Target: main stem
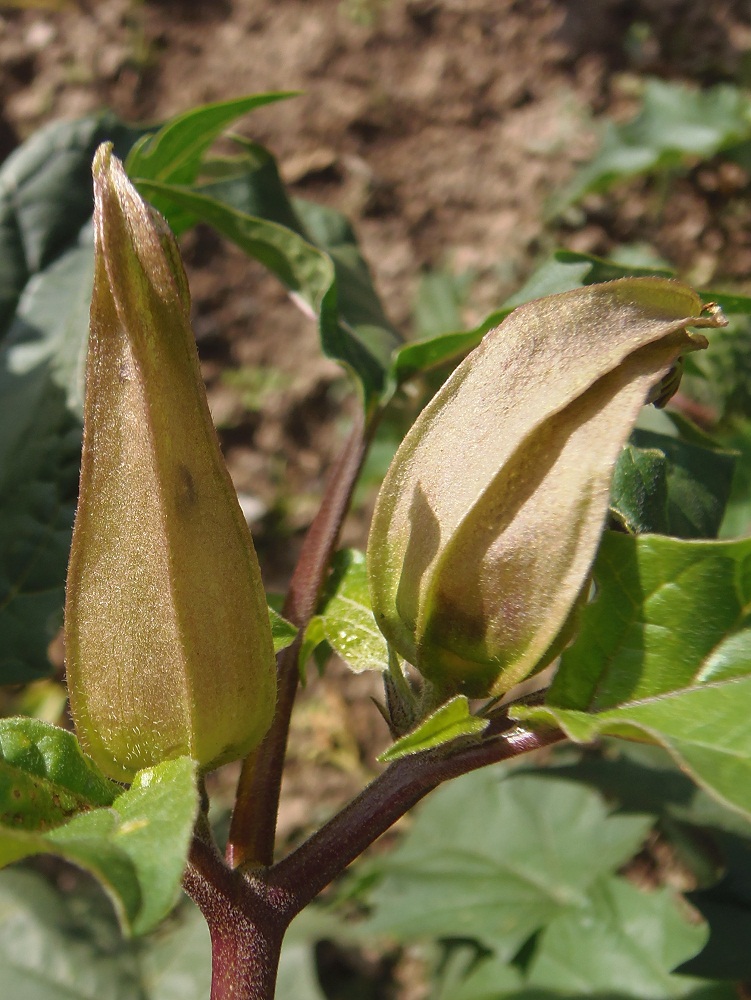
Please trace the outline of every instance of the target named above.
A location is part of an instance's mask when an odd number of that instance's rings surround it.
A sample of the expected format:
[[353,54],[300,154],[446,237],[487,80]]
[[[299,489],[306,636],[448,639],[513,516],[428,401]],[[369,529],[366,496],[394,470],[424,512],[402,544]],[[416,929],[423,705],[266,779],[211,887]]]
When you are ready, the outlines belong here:
[[289,923],[290,904],[272,887],[245,879],[239,872],[228,868],[213,847],[195,837],[183,883],[185,890],[201,909],[210,931],[212,951],[212,973],[211,1000],[273,1000],[283,936]]
[[291,715],[299,681],[298,658],[305,629],[316,607],[343,520],[346,515],[367,448],[374,423],[367,424],[360,413],[342,453],[330,472],[322,504],[306,535],[282,612],[299,630],[296,641],[280,653],[277,662],[277,708],[272,726],[258,750],[243,762],[231,824],[226,856],[232,868],[243,865],[267,869],[273,862],[273,852],[282,776]]

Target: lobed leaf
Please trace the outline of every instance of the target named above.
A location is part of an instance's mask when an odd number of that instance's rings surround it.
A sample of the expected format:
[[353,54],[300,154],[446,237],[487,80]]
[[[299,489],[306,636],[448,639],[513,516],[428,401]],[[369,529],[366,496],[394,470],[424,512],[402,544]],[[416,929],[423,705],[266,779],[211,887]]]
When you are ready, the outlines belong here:
[[707,937],[707,926],[690,921],[686,912],[681,912],[673,892],[665,888],[647,894],[621,878],[608,877],[600,879],[591,889],[585,905],[567,910],[552,920],[541,933],[527,975],[527,986],[570,996],[593,996],[614,994],[646,1000],[704,996],[708,1000],[732,1000],[736,991],[731,983],[708,983],[686,976],[672,974],[672,970],[699,950]]
[[529,935],[569,907],[585,906],[590,888],[602,874],[608,874],[633,854],[647,833],[651,820],[645,817],[609,815],[597,793],[541,775],[500,778],[494,769],[471,774],[437,791],[420,810],[411,829],[396,850],[372,863],[371,874],[382,878],[368,898],[374,913],[364,926],[365,934],[387,933],[403,941],[429,936],[474,939],[504,960],[512,958]]

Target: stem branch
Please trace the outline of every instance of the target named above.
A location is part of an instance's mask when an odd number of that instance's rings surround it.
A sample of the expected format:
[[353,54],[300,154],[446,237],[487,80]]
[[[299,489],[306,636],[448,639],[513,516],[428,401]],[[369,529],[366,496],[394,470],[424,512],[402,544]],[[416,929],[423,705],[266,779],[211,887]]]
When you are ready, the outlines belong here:
[[340,812],[295,851],[275,865],[269,872],[269,880],[295,902],[296,912],[303,908],[371,844],[429,792],[445,781],[482,767],[551,745],[564,739],[564,733],[553,729],[530,731],[512,728],[513,723],[505,720],[510,731],[496,735],[452,753],[440,748],[399,759],[393,763]]
[[227,847],[227,860],[232,867],[247,866],[267,869],[273,862],[274,842],[281,784],[291,714],[299,682],[298,657],[305,628],[314,612],[343,520],[346,515],[369,442],[371,426],[366,428],[364,417],[360,414],[345,446],[331,471],[321,506],[306,535],[282,612],[299,630],[296,641],[280,653],[277,660],[278,681],[276,714],[270,729],[258,750],[243,762]]

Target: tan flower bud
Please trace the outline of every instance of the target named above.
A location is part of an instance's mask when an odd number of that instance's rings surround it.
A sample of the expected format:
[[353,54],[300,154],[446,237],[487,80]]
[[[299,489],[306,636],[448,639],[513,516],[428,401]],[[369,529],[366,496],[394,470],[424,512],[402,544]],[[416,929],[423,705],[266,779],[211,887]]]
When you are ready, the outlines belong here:
[[[441,689],[481,697],[501,694],[536,670],[566,623],[590,571],[608,506],[610,482],[617,458],[650,391],[672,371],[684,353],[708,346],[705,338],[685,328],[725,325],[718,309],[703,310],[699,297],[685,285],[663,279],[639,278],[593,285],[520,306],[465,359],[416,421],[391,464],[378,498],[368,545],[371,596],[378,623],[396,651]],[[655,396],[660,403],[675,389],[673,375]]]
[[76,729],[86,749],[108,776],[129,782],[139,769],[187,753],[206,770],[247,753],[264,737],[275,708],[275,665],[266,602],[252,540],[223,460],[207,404],[189,319],[189,295],[177,245],[164,220],[143,203],[107,144],[98,150],[94,163],[96,264],[88,360],[80,493],[68,573],[65,623],[68,686]]

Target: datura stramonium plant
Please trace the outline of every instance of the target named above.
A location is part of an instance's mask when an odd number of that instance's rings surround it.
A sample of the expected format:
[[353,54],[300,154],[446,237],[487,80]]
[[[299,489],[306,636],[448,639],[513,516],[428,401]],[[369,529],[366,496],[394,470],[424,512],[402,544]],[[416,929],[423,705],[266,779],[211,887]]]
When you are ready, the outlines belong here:
[[161,216],[143,203],[108,144],[99,147],[94,162],[95,275],[87,367],[83,449],[79,501],[68,573],[65,620],[67,675],[73,716],[81,743],[108,776],[129,782],[138,770],[183,754],[193,757],[205,771],[246,754],[262,740],[274,714],[276,690],[275,662],[267,607],[252,540],[221,454],[204,391],[189,316],[189,292],[176,241]]
[[549,661],[568,635],[572,613],[586,587],[606,515],[614,466],[645,400],[663,404],[675,390],[683,354],[707,347],[706,338],[686,328],[726,325],[718,307],[704,307],[690,287],[665,279],[635,278],[594,285],[537,300],[518,308],[464,360],[415,422],[393,460],[378,497],[367,549],[372,603],[379,626],[394,649],[446,696],[459,692],[476,697],[500,696]]

